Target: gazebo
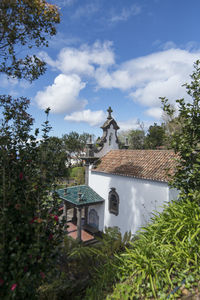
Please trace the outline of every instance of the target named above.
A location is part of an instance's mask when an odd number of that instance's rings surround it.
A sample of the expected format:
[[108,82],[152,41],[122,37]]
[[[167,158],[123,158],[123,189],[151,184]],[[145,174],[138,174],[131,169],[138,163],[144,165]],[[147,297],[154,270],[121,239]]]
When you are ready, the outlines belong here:
[[[59,198],[63,200],[63,213],[65,217],[66,221],[66,225],[67,223],[67,210],[73,208],[73,215],[72,222],[77,225],[77,240],[81,242],[82,240],[81,234],[82,232],[82,227],[91,229],[91,231],[95,232],[95,218],[93,224],[88,225],[88,208],[89,206],[93,206],[104,202],[104,199],[100,196],[91,188],[87,185],[78,185],[80,186],[76,186],[68,187],[63,189],[59,189],[56,191],[59,197]],[[82,225],[82,212],[84,208],[84,224]]]

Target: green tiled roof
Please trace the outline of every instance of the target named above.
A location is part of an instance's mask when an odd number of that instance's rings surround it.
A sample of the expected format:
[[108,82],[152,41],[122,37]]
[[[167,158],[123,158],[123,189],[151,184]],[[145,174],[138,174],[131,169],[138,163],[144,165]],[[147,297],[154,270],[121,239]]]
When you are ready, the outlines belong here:
[[[96,193],[93,189],[88,186],[84,185],[78,185],[80,186],[75,186],[69,187],[66,189],[60,189],[56,191],[61,199],[62,199],[72,204],[77,206],[90,205],[96,204],[104,202],[104,199]],[[81,198],[79,201],[79,195],[81,192]],[[66,192],[67,190],[67,194]]]

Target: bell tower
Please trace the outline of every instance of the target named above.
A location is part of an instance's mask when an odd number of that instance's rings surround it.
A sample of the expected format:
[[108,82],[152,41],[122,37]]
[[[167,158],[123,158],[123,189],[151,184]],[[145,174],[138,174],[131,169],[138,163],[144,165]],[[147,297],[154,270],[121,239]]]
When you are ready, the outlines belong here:
[[119,128],[119,127],[116,122],[112,116],[112,110],[110,106],[107,111],[108,113],[107,119],[103,125],[101,127],[103,131],[103,135],[102,135],[101,139],[97,140],[98,147],[96,151],[95,152],[95,157],[101,157],[103,156],[111,150],[115,150],[119,149],[119,144],[117,135],[117,131]]

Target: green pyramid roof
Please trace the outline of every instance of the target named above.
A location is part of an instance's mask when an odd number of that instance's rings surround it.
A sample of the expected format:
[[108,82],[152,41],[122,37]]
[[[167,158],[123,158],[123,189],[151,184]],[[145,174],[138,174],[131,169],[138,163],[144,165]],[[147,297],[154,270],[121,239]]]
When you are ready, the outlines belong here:
[[[86,185],[78,185],[80,186],[75,186],[69,187],[65,189],[60,189],[55,191],[57,192],[59,197],[65,201],[72,204],[73,205],[77,206],[81,206],[92,205],[104,202],[104,199],[96,193],[93,189]],[[81,194],[81,198],[80,196]]]

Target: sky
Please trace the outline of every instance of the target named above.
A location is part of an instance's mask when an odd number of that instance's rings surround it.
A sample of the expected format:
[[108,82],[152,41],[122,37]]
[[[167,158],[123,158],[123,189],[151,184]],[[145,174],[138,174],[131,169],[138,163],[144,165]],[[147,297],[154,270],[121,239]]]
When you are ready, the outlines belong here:
[[99,136],[103,135],[100,127],[107,118],[107,110],[110,105],[113,111],[113,116],[122,130],[138,129],[138,121],[143,123],[146,129],[155,122],[159,124],[162,122],[162,113],[160,97],[167,97],[171,103],[175,104],[176,99],[184,97],[186,101],[190,101],[183,84],[190,81],[190,75],[193,71],[193,63],[200,58],[200,0],[72,0],[49,0],[48,2],[58,5],[61,15],[61,22],[57,27],[57,35],[50,40],[48,48],[36,49],[36,53],[47,62],[47,72],[31,84],[23,80],[7,79],[5,75],[0,76],[1,93],[10,94],[16,97],[25,96],[32,100],[29,111],[35,120],[35,126],[39,127],[45,118],[44,111],[47,107],[51,108],[49,119],[52,127],[51,135],[60,137],[72,131],[76,131],[80,133],[86,132]]

